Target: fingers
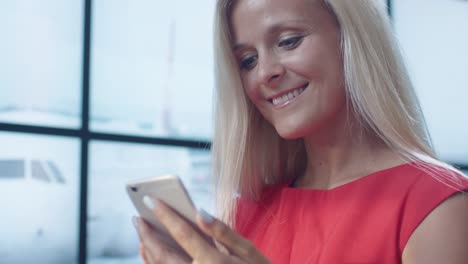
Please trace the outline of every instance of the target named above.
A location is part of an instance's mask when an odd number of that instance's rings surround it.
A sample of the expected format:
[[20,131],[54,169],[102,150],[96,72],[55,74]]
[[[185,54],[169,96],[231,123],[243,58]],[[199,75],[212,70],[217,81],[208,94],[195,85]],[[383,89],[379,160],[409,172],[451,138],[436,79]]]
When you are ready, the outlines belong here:
[[145,252],[144,244],[142,243],[140,243],[140,248],[139,252],[142,259],[144,263],[145,264],[149,264],[148,259]]
[[208,244],[208,243],[188,222],[172,209],[163,202],[159,200],[152,200],[153,204],[147,207],[153,210],[156,216],[160,221],[164,225],[171,235],[188,254],[198,263],[222,263],[222,259],[223,255],[216,249]]
[[161,263],[170,264],[175,263],[173,264],[189,263],[190,259],[185,256],[178,253],[165,244],[164,239],[162,239],[162,234],[160,234],[150,227],[146,222],[138,218],[138,225],[137,229],[141,240],[140,249],[140,254],[143,259],[145,264],[154,264]]
[[199,225],[202,230],[219,242],[226,246],[230,253],[249,263],[269,263],[265,256],[258,251],[251,241],[248,240],[239,235],[228,226],[222,222],[216,219],[210,215],[202,209],[198,212],[197,219]]

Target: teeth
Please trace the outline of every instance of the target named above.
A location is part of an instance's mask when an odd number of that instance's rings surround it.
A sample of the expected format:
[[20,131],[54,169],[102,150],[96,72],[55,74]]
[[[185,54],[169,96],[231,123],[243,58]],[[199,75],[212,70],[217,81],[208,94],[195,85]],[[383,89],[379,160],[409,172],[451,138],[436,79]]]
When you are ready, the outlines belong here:
[[282,96],[277,97],[272,100],[273,105],[278,105],[283,104],[295,98],[296,97],[304,91],[305,87],[301,88],[299,88],[286,94]]

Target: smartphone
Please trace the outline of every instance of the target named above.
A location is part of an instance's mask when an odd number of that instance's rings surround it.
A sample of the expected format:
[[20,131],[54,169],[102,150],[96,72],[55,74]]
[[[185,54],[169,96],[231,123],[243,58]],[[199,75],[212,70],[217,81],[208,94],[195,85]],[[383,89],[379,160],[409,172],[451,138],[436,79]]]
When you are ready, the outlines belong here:
[[126,184],[126,190],[133,204],[141,217],[155,229],[160,234],[159,239],[163,240],[170,247],[178,251],[184,251],[172,237],[167,230],[157,218],[152,211],[145,206],[142,199],[147,196],[163,201],[189,222],[195,230],[201,234],[210,244],[214,245],[213,240],[203,233],[196,224],[196,217],[197,211],[187,191],[179,177],[175,175],[161,175],[163,176],[152,177],[133,180]]

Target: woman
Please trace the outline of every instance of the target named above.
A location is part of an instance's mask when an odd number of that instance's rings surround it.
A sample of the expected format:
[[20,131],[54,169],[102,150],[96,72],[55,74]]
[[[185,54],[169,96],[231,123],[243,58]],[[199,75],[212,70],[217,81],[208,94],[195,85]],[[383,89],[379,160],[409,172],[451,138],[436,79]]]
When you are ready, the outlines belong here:
[[[213,148],[215,175],[219,175],[217,200],[221,218],[228,226],[201,211],[198,218],[201,229],[225,246],[224,250],[211,247],[184,221],[160,201],[150,206],[180,244],[197,263],[348,263],[468,263],[468,198],[460,191],[468,189],[468,181],[459,171],[436,159],[419,105],[399,55],[387,20],[381,8],[372,0],[347,1],[339,0],[220,0],[217,5],[216,32],[216,64],[217,95],[216,126]],[[143,221],[137,221],[142,243],[142,255],[146,263],[184,263],[185,259],[162,244]]]

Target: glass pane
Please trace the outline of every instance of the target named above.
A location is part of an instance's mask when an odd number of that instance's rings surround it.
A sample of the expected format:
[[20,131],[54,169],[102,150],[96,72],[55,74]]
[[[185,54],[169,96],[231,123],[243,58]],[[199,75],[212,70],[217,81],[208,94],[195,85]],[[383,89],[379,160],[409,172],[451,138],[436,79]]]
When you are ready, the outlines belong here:
[[395,28],[399,38],[410,73],[420,99],[436,149],[442,158],[450,162],[468,165],[468,110],[467,102],[468,98],[467,80],[468,58],[468,35],[460,32],[467,32],[468,24],[468,1],[460,1],[414,0],[415,1],[393,0]]
[[214,208],[212,187],[210,153],[209,151],[175,147],[160,147],[137,144],[123,144],[96,142],[91,142],[90,149],[90,167],[88,213],[88,263],[92,264],[109,263],[142,263],[138,254],[138,237],[136,231],[131,222],[131,217],[137,214],[125,190],[125,185],[129,180],[144,177],[154,176],[172,173],[181,177],[196,206],[201,207],[212,213]]
[[214,10],[214,0],[198,1],[179,1],[145,0],[135,1],[113,0],[93,1],[93,18],[91,92],[91,121],[90,126],[92,130],[153,136],[168,136],[172,137],[206,139],[210,137],[211,123],[211,96],[213,87],[212,22]]
[[[1,217],[0,226],[0,258],[2,263],[16,264],[29,263],[46,263],[50,264],[77,263],[79,234],[79,140],[57,137],[35,136],[21,134],[0,132],[0,143],[2,147],[0,151],[0,198]],[[50,162],[63,176],[65,184],[55,179],[49,167]]]
[[0,2],[0,34],[3,38],[0,42],[0,99],[0,122],[5,122],[38,125],[57,126],[71,128],[77,128],[81,125],[80,121],[81,109],[81,78],[82,56],[83,1],[73,1],[51,0],[42,1],[22,0],[8,0]]

